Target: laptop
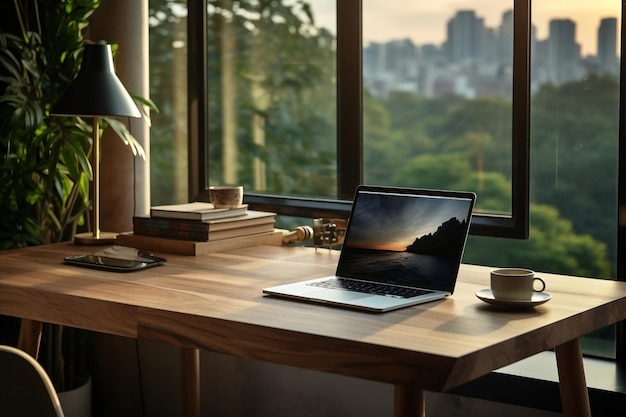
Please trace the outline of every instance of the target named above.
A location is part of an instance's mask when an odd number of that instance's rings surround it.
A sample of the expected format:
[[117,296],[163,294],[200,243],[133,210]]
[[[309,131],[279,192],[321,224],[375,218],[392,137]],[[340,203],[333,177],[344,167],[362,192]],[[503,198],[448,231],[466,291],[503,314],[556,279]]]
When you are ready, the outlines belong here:
[[472,192],[433,190],[361,185],[357,187],[335,275],[266,288],[262,291],[267,295],[309,301],[375,312],[383,312],[441,299],[453,293],[468,234],[472,212],[476,197]]

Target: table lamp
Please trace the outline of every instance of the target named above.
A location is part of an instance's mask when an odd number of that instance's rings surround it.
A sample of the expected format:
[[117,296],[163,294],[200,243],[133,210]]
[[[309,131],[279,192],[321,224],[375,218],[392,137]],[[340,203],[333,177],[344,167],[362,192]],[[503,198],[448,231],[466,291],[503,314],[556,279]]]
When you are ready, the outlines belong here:
[[132,98],[115,73],[111,49],[111,45],[104,43],[84,45],[84,50],[82,64],[78,74],[65,93],[52,108],[50,114],[57,116],[67,116],[90,117],[93,121],[93,147],[92,156],[93,178],[93,208],[92,215],[93,221],[91,233],[83,233],[75,235],[74,242],[78,244],[109,244],[113,243],[117,234],[109,232],[100,232],[99,188],[100,174],[100,139],[98,118],[106,116],[141,117],[141,113]]

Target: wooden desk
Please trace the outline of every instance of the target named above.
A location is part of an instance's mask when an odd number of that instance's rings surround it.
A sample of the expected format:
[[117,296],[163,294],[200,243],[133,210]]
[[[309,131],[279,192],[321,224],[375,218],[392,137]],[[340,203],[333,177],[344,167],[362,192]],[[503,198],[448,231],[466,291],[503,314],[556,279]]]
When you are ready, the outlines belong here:
[[199,415],[198,348],[249,358],[395,384],[395,416],[423,415],[423,390],[445,391],[544,350],[555,348],[560,376],[564,416],[590,416],[589,405],[578,337],[626,318],[626,283],[542,274],[553,299],[533,310],[518,312],[492,310],[475,297],[475,292],[488,286],[489,267],[463,265],[454,295],[448,299],[379,315],[265,297],[260,291],[264,287],[334,273],[338,252],[297,247],[261,246],[196,257],[165,255],[169,262],[161,267],[134,273],[118,274],[67,266],[62,263],[62,256],[95,250],[70,244],[59,244],[0,252],[0,313],[23,318],[20,346],[36,355],[40,322],[50,322],[107,333],[168,343],[183,348],[184,397],[185,415]]

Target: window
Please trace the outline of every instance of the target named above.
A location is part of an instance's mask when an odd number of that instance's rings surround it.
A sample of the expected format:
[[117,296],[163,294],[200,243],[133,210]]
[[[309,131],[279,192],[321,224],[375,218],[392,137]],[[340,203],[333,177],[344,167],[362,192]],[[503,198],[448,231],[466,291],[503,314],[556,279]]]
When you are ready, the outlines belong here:
[[[201,189],[210,183],[241,183],[247,188],[247,201],[257,206],[263,205],[282,214],[312,215],[323,210],[337,210],[345,217],[350,205],[335,200],[349,200],[356,185],[363,182],[427,187],[472,189],[480,193],[483,181],[477,174],[461,182],[444,179],[440,174],[417,178],[407,165],[422,166],[425,151],[423,139],[405,135],[395,146],[390,140],[392,132],[376,120],[376,107],[384,101],[374,85],[361,85],[374,79],[361,77],[361,72],[370,75],[371,48],[362,51],[364,33],[358,13],[363,6],[363,16],[377,14],[378,3],[356,0],[311,2],[299,0],[287,0],[278,3],[221,1],[207,3],[207,47],[195,55],[206,54],[208,81],[206,119],[197,121],[207,131],[208,147],[197,152],[207,164],[198,183]],[[515,42],[518,71],[512,72],[514,38],[505,36],[508,62],[501,63],[504,95],[494,127],[499,156],[486,158],[480,148],[491,133],[481,128],[455,140],[457,157],[466,161],[471,158],[473,162],[465,168],[469,171],[481,170],[473,165],[497,160],[502,173],[501,196],[484,199],[473,222],[473,233],[517,237],[527,237],[528,198],[527,151],[528,119],[528,36],[519,36]],[[515,18],[510,10],[507,29],[511,34],[514,19],[522,34],[529,31],[527,3],[522,1]],[[472,67],[479,54],[470,58],[461,56],[462,46],[457,44],[455,65]],[[441,105],[454,104],[461,95],[449,90]],[[431,119],[426,106],[411,115],[424,120]],[[443,126],[432,144],[453,133]],[[437,158],[453,156],[451,150],[439,148]],[[476,30],[477,42],[488,35]],[[436,129],[433,122],[418,129]],[[418,68],[427,78],[429,69]],[[492,39],[492,49],[501,47]],[[478,53],[483,54],[490,49],[486,46]],[[399,7],[394,13],[404,13]]]
[[529,2],[522,1],[499,2],[496,8],[470,1],[456,2],[453,7],[441,4],[434,6],[420,2],[394,7],[376,0],[363,0],[363,18],[364,140],[364,178],[367,183],[404,185],[414,187],[462,189],[475,191],[478,196],[472,233],[513,237],[527,237],[528,92],[529,74]]
[[151,194],[152,205],[158,205],[189,201],[188,135],[188,99],[192,96],[188,92],[187,58],[190,47],[187,35],[187,5],[185,1],[150,0],[149,5],[150,19],[149,53],[150,59],[150,95],[159,108],[159,112],[151,115],[152,121],[150,142]]
[[[533,0],[531,16],[528,0],[481,2],[465,0],[452,7],[436,2],[397,2],[369,0],[196,1],[192,2],[151,0],[151,60],[171,65],[152,75],[152,98],[162,107],[152,129],[152,204],[186,201],[210,183],[243,183],[250,203],[285,215],[306,218],[347,215],[354,186],[360,182],[427,187],[472,189],[478,193],[477,212],[464,262],[494,265],[522,265],[542,271],[615,280],[619,267],[618,251],[619,59],[620,5],[610,0]],[[601,356],[615,356],[615,329],[606,329],[585,341],[585,349]],[[530,207],[530,239],[503,239],[525,234],[526,207]],[[183,106],[185,89],[178,84],[188,77],[188,110]],[[181,55],[189,56],[188,74],[183,68]],[[192,139],[189,152],[184,144],[188,133]],[[531,79],[519,78],[529,66]],[[188,194],[172,196],[171,189],[182,190]],[[519,195],[531,197],[529,206]],[[530,109],[528,124],[523,109]]]

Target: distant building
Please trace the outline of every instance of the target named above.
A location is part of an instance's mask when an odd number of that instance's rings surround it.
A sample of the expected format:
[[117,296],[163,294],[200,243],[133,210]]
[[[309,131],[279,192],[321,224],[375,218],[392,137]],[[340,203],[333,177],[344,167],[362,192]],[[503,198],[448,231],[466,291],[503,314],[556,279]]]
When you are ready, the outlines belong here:
[[447,38],[448,56],[452,62],[457,62],[479,58],[482,52],[482,47],[485,36],[485,30],[484,19],[477,17],[473,10],[459,10],[453,18],[448,21],[447,28]]
[[382,44],[380,43],[372,43],[363,50],[363,74],[365,85],[374,95],[383,96],[387,95],[389,91],[400,90],[418,92],[417,82],[418,78],[418,52],[414,43],[409,39],[394,41]]
[[580,72],[580,45],[576,43],[576,23],[569,19],[554,19],[549,22],[549,35],[547,47],[548,59],[548,80],[557,84],[561,84],[565,82],[577,79],[582,75]]
[[617,54],[617,18],[602,18],[598,31],[597,44],[597,53],[598,73],[618,74],[619,68]]
[[[384,43],[371,43],[363,49],[363,75],[365,88],[374,96],[383,97],[394,91],[408,91],[427,97],[435,97],[447,94],[453,94],[469,98],[489,96],[512,97],[514,30],[514,16],[512,10],[503,11],[500,24],[492,28],[486,27],[484,20],[472,10],[459,10],[447,23],[447,35],[445,41],[438,45],[434,44],[416,45],[409,39],[396,40]],[[617,54],[617,18],[607,18],[601,20],[598,32],[598,45],[597,56],[581,57],[581,48],[576,39],[576,23],[569,19],[554,19],[549,22],[549,35],[546,39],[537,40],[537,28],[533,25],[530,32],[531,78],[531,92],[536,92],[541,85],[550,82],[558,85],[580,79],[590,73],[604,73],[617,74],[619,69],[619,58]]]
[[502,19],[501,24],[499,30],[499,55],[500,59],[506,62],[512,62],[513,56],[513,37],[514,31],[513,14],[513,10],[506,10],[502,15]]

